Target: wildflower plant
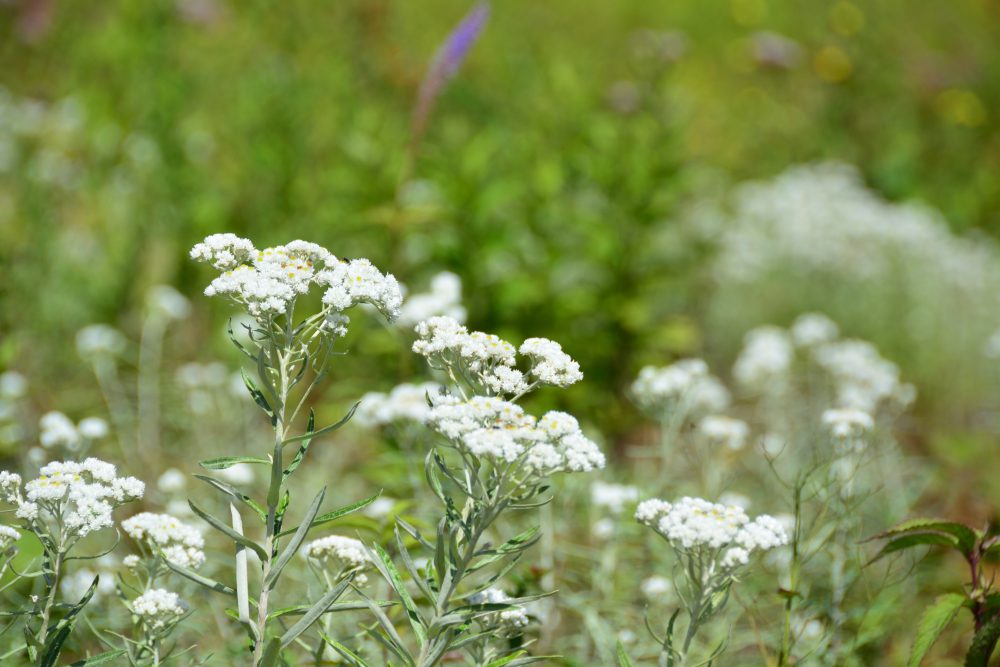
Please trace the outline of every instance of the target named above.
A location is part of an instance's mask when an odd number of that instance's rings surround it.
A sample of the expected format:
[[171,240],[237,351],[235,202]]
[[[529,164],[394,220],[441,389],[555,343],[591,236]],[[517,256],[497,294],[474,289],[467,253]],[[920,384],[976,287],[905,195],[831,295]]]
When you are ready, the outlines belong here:
[[[230,234],[215,234],[193,247],[191,258],[208,263],[221,272],[204,291],[209,296],[224,296],[244,309],[251,319],[246,327],[247,339],[243,342],[230,331],[233,342],[255,365],[255,379],[244,373],[246,388],[273,425],[274,441],[267,458],[243,455],[214,458],[200,462],[208,470],[224,470],[240,464],[265,465],[270,471],[266,497],[259,502],[220,477],[197,476],[228,497],[231,521],[216,518],[191,501],[191,510],[235,543],[235,590],[167,559],[166,565],[217,592],[237,598],[236,616],[247,632],[253,665],[260,667],[280,664],[282,650],[290,646],[324,614],[350,585],[350,575],[334,585],[314,602],[276,614],[273,600],[282,573],[305,542],[311,528],[366,506],[376,497],[321,515],[325,488],[312,499],[296,528],[284,527],[294,488],[289,480],[307,455],[311,442],[345,424],[355,410],[334,424],[316,429],[311,411],[305,433],[293,435],[293,424],[306,405],[311,392],[323,378],[335,354],[335,343],[346,333],[349,318],[343,311],[360,303],[371,305],[391,321],[397,316],[402,297],[394,276],[381,273],[367,259],[340,260],[323,247],[302,240],[258,251],[249,240]],[[247,536],[238,504],[262,524],[264,536],[260,543]],[[251,597],[247,550],[254,552],[261,565],[259,584]],[[323,291],[320,308],[303,317],[301,302],[315,287]],[[279,619],[292,612],[302,617],[288,628]]]
[[[604,466],[604,457],[594,442],[584,435],[574,417],[554,410],[536,419],[515,402],[540,385],[567,386],[583,378],[577,363],[552,340],[529,338],[518,348],[495,335],[471,331],[450,317],[439,316],[419,324],[413,349],[450,381],[444,392],[427,395],[431,408],[426,421],[438,439],[425,459],[425,472],[430,488],[444,509],[432,538],[398,517],[394,543],[404,569],[416,590],[415,596],[386,550],[374,547],[373,563],[401,601],[416,644],[404,641],[387,615],[371,603],[380,625],[372,632],[400,664],[423,667],[440,664],[446,655],[463,651],[474,664],[490,664],[495,660],[525,665],[545,658],[526,655],[508,638],[522,634],[528,618],[522,606],[533,598],[508,596],[498,585],[540,535],[537,526],[507,539],[499,538],[502,517],[513,512],[539,507],[549,501],[548,479],[559,472],[587,472]],[[412,548],[428,552],[426,566],[419,568],[407,540],[415,541]],[[336,647],[352,665],[371,664],[343,647]],[[525,368],[518,368],[519,354]]]
[[[35,535],[42,548],[40,569],[16,574],[36,581],[35,593],[30,596],[30,607],[15,612],[24,619],[23,635],[28,659],[38,665],[54,665],[81,612],[94,595],[100,580],[96,575],[82,597],[76,600],[60,601],[60,593],[73,561],[102,555],[77,555],[79,544],[89,536],[104,533],[115,527],[113,512],[119,506],[143,498],[144,483],[133,477],[119,476],[114,465],[95,458],[89,458],[81,462],[69,461],[48,463],[42,467],[38,477],[23,483],[20,475],[6,471],[0,472],[0,499],[15,506],[14,514],[22,531]],[[1,537],[6,554],[17,531],[5,526]],[[116,541],[105,553],[114,548]]]

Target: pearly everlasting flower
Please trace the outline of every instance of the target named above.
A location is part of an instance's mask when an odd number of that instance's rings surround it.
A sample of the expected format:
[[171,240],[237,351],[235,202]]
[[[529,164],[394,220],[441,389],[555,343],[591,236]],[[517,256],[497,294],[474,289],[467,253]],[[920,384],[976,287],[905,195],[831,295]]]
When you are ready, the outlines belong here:
[[132,601],[131,606],[133,612],[146,627],[154,631],[163,630],[180,620],[186,612],[185,607],[178,594],[162,589],[150,589]]
[[461,304],[461,279],[455,274],[448,272],[443,272],[435,275],[431,282],[430,291],[426,293],[414,294],[405,299],[400,309],[400,314],[396,322],[399,327],[404,328],[412,327],[421,322],[436,316],[446,316],[458,322],[464,322],[467,314],[465,309]]
[[407,422],[424,423],[432,410],[427,398],[440,394],[442,387],[436,383],[429,382],[421,384],[401,384],[392,389],[389,393],[371,392],[363,396],[358,409],[355,414],[355,420],[365,426],[383,426],[399,422]]
[[595,507],[607,508],[613,514],[620,514],[626,506],[637,502],[639,497],[639,489],[633,486],[605,483],[598,480],[591,485],[591,501]]
[[741,450],[745,447],[749,431],[748,425],[740,420],[724,416],[712,415],[701,420],[698,425],[698,431],[704,440],[713,445],[720,445],[732,450]]
[[[331,535],[308,542],[301,550],[303,557],[314,561],[324,566],[344,573],[363,569],[369,565],[370,559],[367,548],[359,540],[339,535]],[[357,573],[353,580],[356,584],[361,585],[367,582],[367,576],[362,573]]]
[[[529,621],[527,611],[519,605],[513,604],[506,609],[480,617],[480,622],[489,627],[494,627],[497,632],[504,636],[513,636],[528,625]],[[468,598],[468,603],[474,605],[483,605],[487,604],[496,605],[508,603],[511,598],[499,588],[491,587],[473,595]]]
[[543,338],[530,338],[524,341],[519,349],[519,353],[532,359],[531,376],[541,383],[561,387],[565,387],[584,379],[579,364],[563,351],[561,346],[556,342]]
[[21,535],[17,530],[9,526],[0,524],[0,552],[6,551],[9,547],[20,539]]
[[390,274],[383,274],[366,259],[357,259],[346,262],[338,262],[317,276],[317,282],[328,288],[323,297],[323,303],[341,311],[359,303],[367,303],[377,308],[391,321],[398,317],[402,301],[402,295],[396,279]]
[[92,599],[94,601],[115,594],[116,586],[114,575],[110,572],[97,573],[88,568],[84,567],[69,573],[62,581],[59,589],[65,599],[74,601],[82,599],[92,585],[94,578],[100,574],[100,578]]
[[160,475],[157,480],[157,487],[161,492],[169,494],[175,493],[183,490],[186,486],[187,479],[183,472],[175,468],[169,468]]
[[155,555],[161,552],[166,560],[183,567],[193,569],[200,567],[205,562],[204,539],[197,529],[182,522],[169,514],[159,514],[143,512],[122,522],[122,528],[130,537],[145,548],[150,554]]
[[109,428],[107,422],[103,419],[96,417],[89,417],[80,421],[77,427],[78,433],[84,438],[88,440],[98,440],[107,436],[109,432]]
[[116,356],[121,354],[126,346],[126,339],[117,329],[103,324],[94,324],[85,327],[78,331],[76,338],[76,345],[79,355],[86,359],[92,359],[104,356]]
[[831,409],[824,411],[822,417],[823,424],[827,427],[834,438],[841,440],[847,440],[860,438],[871,431],[874,427],[874,421],[871,415],[864,411],[852,409]]
[[615,521],[609,517],[605,517],[595,522],[591,528],[591,533],[594,537],[596,539],[601,541],[610,539],[615,534],[616,525]]
[[643,580],[640,585],[641,592],[648,600],[658,600],[672,595],[674,591],[674,586],[672,581],[665,577],[658,575],[653,575]]
[[210,235],[202,242],[195,245],[190,252],[190,257],[195,260],[211,263],[213,267],[221,271],[232,270],[243,264],[247,263],[257,252],[252,243],[248,240],[229,233]]
[[190,312],[190,301],[175,289],[167,285],[156,285],[150,289],[147,295],[147,304],[153,313],[170,320],[180,320],[186,318]]
[[733,368],[734,379],[745,388],[757,392],[772,390],[776,386],[780,387],[785,380],[793,362],[794,351],[790,340],[784,331],[776,327],[764,326],[751,331],[746,335],[744,347],[736,361]]
[[903,397],[904,401],[912,389],[900,382],[898,366],[882,357],[871,343],[859,340],[843,340],[819,346],[813,352],[813,359],[833,380],[838,407],[853,409],[873,414],[882,402]]
[[80,434],[71,420],[63,413],[56,411],[51,411],[42,416],[39,422],[40,431],[39,440],[44,448],[63,447],[72,451],[80,447]]
[[718,379],[709,374],[707,364],[701,359],[685,359],[665,367],[645,366],[631,386],[631,393],[637,404],[651,416],[662,419],[677,411],[684,415],[696,415],[723,410],[728,407],[730,400],[729,393]]
[[0,374],[0,399],[11,400],[22,398],[27,393],[27,381],[23,375],[15,371],[6,371]]
[[806,313],[797,318],[790,329],[791,339],[797,347],[811,347],[835,340],[839,335],[839,328],[837,324],[821,313]]

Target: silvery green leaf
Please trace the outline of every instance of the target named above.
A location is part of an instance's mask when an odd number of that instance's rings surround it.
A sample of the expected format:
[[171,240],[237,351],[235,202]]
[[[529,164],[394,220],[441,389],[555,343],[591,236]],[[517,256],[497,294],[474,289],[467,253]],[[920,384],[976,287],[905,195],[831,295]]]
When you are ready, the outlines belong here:
[[398,571],[387,552],[380,545],[376,544],[372,547],[377,557],[374,564],[386,580],[390,583],[400,599],[405,609],[412,628],[421,646],[426,643],[427,637],[425,627],[418,610],[403,581]]
[[[357,511],[367,506],[373,502],[381,495],[381,490],[378,493],[366,499],[324,514],[313,519],[310,525],[310,528],[330,522]],[[281,537],[293,533],[296,529],[290,529],[279,533],[276,537]]]
[[254,511],[262,521],[266,520],[267,514],[263,507],[249,496],[228,483],[205,475],[195,474],[195,478],[205,482],[236,500],[241,501]]
[[264,458],[247,456],[229,456],[206,459],[199,462],[201,467],[211,470],[217,470],[226,469],[242,463],[270,465],[270,461]]
[[281,636],[281,647],[287,646],[310,627],[321,615],[327,612],[329,608],[350,584],[352,577],[349,576],[329,591],[321,598],[289,629]]
[[118,649],[109,651],[87,658],[72,663],[69,667],[92,667],[110,662],[126,654],[127,651],[123,649]]
[[332,639],[326,634],[321,632],[320,637],[353,667],[371,667],[368,663],[355,653],[338,642]]
[[193,501],[189,500],[188,503],[193,512],[219,531],[237,543],[251,549],[259,556],[262,561],[267,560],[268,556],[263,548],[248,538],[236,532],[228,525],[224,523],[200,509]]
[[336,430],[340,428],[348,422],[353,416],[355,412],[360,405],[360,402],[356,402],[344,417],[336,423],[332,424],[311,433],[286,439],[282,444],[282,447],[292,443],[314,438]]
[[[303,440],[298,450],[289,465],[284,469],[283,474],[285,480],[298,468],[309,448],[312,439],[311,437]],[[314,411],[310,409],[306,430],[306,434],[310,435],[314,432],[315,426],[315,416]]]
[[92,598],[99,584],[100,576],[96,575],[85,594],[76,604],[72,605],[66,615],[55,624],[55,633],[45,642],[39,663],[40,667],[53,667],[60,656],[63,647],[75,624],[75,619],[83,608]]
[[384,632],[380,634],[373,629],[368,633],[404,662],[408,667],[414,667],[415,663],[407,650],[403,641],[392,623],[379,606],[361,592],[357,591],[361,598],[368,603],[369,609]]
[[318,493],[308,508],[301,524],[295,531],[290,541],[282,550],[276,561],[272,565],[264,582],[265,588],[272,589],[285,566],[297,554],[311,527],[325,496],[325,486]]
[[411,558],[408,550],[404,544],[397,524],[394,530],[394,534],[398,552],[403,563],[411,578],[420,589],[423,594],[433,603],[436,604],[437,600],[436,594],[430,587],[425,579],[420,573]]

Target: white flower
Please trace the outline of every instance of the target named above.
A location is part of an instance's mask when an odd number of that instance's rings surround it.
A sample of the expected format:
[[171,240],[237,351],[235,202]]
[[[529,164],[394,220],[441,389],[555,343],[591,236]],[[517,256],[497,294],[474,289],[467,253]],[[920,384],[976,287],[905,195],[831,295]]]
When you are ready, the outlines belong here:
[[388,393],[371,392],[363,396],[355,417],[358,423],[367,426],[382,426],[398,422],[411,422],[424,423],[432,410],[427,399],[439,394],[442,388],[437,383],[410,384],[405,383],[395,387]]
[[395,506],[397,501],[391,497],[381,496],[363,509],[364,514],[373,518],[381,519],[387,517]]
[[784,331],[776,327],[764,326],[751,331],[746,335],[744,347],[736,361],[733,368],[733,377],[743,387],[758,392],[770,390],[776,386],[780,387],[790,370],[794,354],[792,344]]
[[605,517],[595,522],[591,528],[591,532],[595,539],[603,541],[609,539],[614,535],[616,527],[615,521],[609,517]]
[[117,330],[107,325],[101,324],[93,324],[80,329],[76,336],[76,346],[81,357],[88,359],[103,356],[118,356],[124,351],[126,344],[125,337]]
[[703,418],[698,426],[699,432],[703,438],[711,444],[724,446],[731,450],[742,450],[745,446],[749,431],[748,425],[743,421],[724,416],[713,415]]
[[461,294],[462,290],[461,279],[455,274],[448,272],[441,272],[432,279],[429,293],[412,294],[404,300],[396,324],[402,328],[413,327],[418,323],[436,316],[447,316],[458,322],[464,322],[466,318],[466,310],[461,304]]
[[109,432],[109,428],[107,422],[103,419],[96,417],[88,417],[79,422],[77,429],[80,435],[89,440],[96,440],[101,439],[107,436]]
[[[59,589],[65,599],[75,602],[82,599],[89,589],[98,573],[88,568],[84,567],[69,573],[62,581]],[[93,596],[92,601],[96,601],[106,596],[114,594],[116,588],[115,579],[111,572],[102,572]]]
[[359,303],[366,303],[376,307],[391,321],[398,317],[402,301],[402,296],[398,283],[392,274],[382,274],[368,259],[356,259],[348,262],[337,262],[317,276],[317,282],[328,287],[323,297],[323,303],[341,311]]
[[839,334],[839,328],[837,324],[821,313],[806,313],[797,318],[790,329],[790,336],[797,347],[810,347],[835,340]]
[[752,503],[750,498],[742,494],[734,492],[725,492],[719,496],[719,503],[725,505],[731,505],[739,507],[744,510],[748,510]]
[[178,492],[182,490],[186,487],[186,477],[183,472],[175,468],[169,468],[157,478],[157,486],[160,491],[164,493],[170,494]]
[[626,506],[637,502],[639,495],[638,487],[605,483],[598,480],[591,485],[591,502],[597,507],[606,508],[616,515],[621,513]]
[[[302,557],[313,560],[324,566],[343,572],[358,571],[369,565],[370,559],[367,548],[359,540],[339,535],[330,535],[307,543],[301,550]],[[361,585],[367,582],[367,576],[362,573],[356,573],[353,580],[355,584]]]
[[122,528],[132,539],[141,544],[153,555],[161,551],[167,560],[185,568],[195,569],[201,566],[205,560],[203,537],[197,529],[182,522],[169,514],[159,514],[143,512],[122,522]]
[[874,421],[871,415],[861,410],[849,409],[827,409],[822,416],[823,423],[828,429],[833,437],[842,440],[848,440],[860,438],[871,431],[874,427]]
[[901,396],[905,399],[912,388],[904,390],[899,378],[899,368],[891,362],[884,359],[872,344],[862,340],[844,340],[818,346],[813,353],[813,360],[830,375],[834,382],[839,407],[874,413],[881,403]]
[[665,577],[658,575],[653,575],[643,580],[640,586],[641,592],[647,599],[656,600],[671,596],[675,590],[672,581]]
[[185,614],[185,607],[177,594],[163,589],[150,589],[132,601],[131,605],[133,613],[140,618],[145,625],[155,631],[164,629],[179,620]]
[[217,269],[221,271],[231,270],[249,261],[257,252],[252,243],[248,240],[229,233],[209,235],[202,243],[195,244],[190,253],[190,257],[195,260],[209,262]]
[[535,379],[544,384],[562,387],[566,387],[583,379],[579,364],[563,351],[561,346],[554,341],[543,338],[530,338],[524,341],[519,349],[520,354],[530,357],[533,363],[530,373]]
[[685,359],[665,367],[660,368],[649,366],[643,367],[631,387],[631,393],[637,404],[651,416],[662,419],[675,410],[680,410],[683,414],[696,416],[708,412],[717,412],[728,407],[730,400],[729,393],[718,379],[709,374],[707,365],[701,359]]
[[80,434],[71,420],[63,413],[56,411],[51,411],[42,416],[39,422],[40,432],[39,440],[44,448],[63,447],[70,450],[78,449],[80,442]]
[[167,285],[158,285],[151,288],[147,294],[147,303],[152,311],[167,319],[174,320],[180,320],[186,318],[190,312],[190,304],[187,298],[175,289]]
[[19,532],[12,527],[0,524],[0,552],[6,551],[12,544],[20,539],[21,535]]
[[254,481],[255,476],[252,464],[244,463],[239,463],[224,469],[216,471],[223,480],[235,485],[249,485]]
[[[480,622],[487,626],[495,626],[496,630],[504,635],[514,635],[527,626],[529,622],[527,611],[519,605],[513,604],[506,609],[480,617]],[[508,603],[511,598],[503,590],[492,587],[468,597],[468,603],[473,605],[490,604],[501,604]]]
[[27,391],[27,381],[23,375],[15,371],[7,371],[0,374],[0,399],[9,400],[14,400],[23,397]]

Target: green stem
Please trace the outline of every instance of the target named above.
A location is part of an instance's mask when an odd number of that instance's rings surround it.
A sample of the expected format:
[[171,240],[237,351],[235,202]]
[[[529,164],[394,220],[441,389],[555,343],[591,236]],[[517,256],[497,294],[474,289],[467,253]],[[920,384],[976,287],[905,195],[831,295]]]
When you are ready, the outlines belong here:
[[[41,621],[41,625],[37,637],[38,646],[44,648],[48,635],[48,630],[51,614],[60,585],[62,576],[62,567],[65,554],[61,550],[57,552],[53,565],[53,582],[49,589],[45,605],[42,612]],[[41,666],[44,658],[44,653],[39,659],[39,666]]]

